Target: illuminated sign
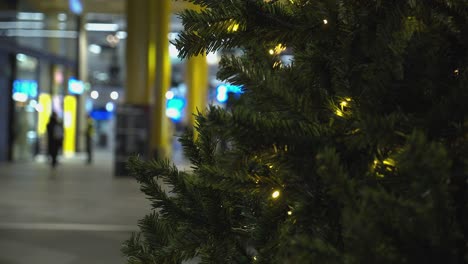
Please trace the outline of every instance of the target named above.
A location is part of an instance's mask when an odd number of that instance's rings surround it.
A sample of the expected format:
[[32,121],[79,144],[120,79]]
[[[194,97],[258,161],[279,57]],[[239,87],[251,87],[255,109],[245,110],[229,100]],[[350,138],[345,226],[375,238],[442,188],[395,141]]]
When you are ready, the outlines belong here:
[[36,98],[38,95],[38,85],[36,81],[30,80],[15,80],[13,83],[13,87],[12,96],[15,101],[18,101],[25,102],[30,98]]
[[166,109],[166,116],[173,120],[174,121],[180,121],[182,117],[183,109],[186,103],[184,98],[178,97],[172,97],[171,99],[167,100]]
[[78,80],[74,78],[70,78],[68,82],[68,89],[71,94],[82,94],[84,91],[84,84],[83,82]]

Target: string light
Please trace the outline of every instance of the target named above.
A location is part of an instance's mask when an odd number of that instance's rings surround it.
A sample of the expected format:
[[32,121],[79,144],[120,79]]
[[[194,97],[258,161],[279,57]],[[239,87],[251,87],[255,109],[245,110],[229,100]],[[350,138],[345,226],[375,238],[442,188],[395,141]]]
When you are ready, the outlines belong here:
[[286,46],[281,45],[283,44],[278,44],[275,48],[275,53],[278,54],[284,51],[285,49],[286,51]]
[[326,19],[324,19],[323,22],[324,24],[328,24],[328,20]]
[[459,75],[459,69],[455,69],[454,72],[455,75]]
[[289,216],[292,215],[292,211],[288,211],[287,213]]
[[339,109],[337,109],[335,113],[337,116],[342,117],[344,116],[344,113]]
[[271,195],[273,199],[277,199],[280,195],[280,191],[276,190],[271,194],[273,195]]
[[[386,170],[390,172],[394,171],[396,164],[395,160],[394,160],[391,158],[387,158],[382,161],[377,160],[379,159],[374,159],[372,166],[372,170],[376,170],[379,165],[379,164],[383,164],[385,169]],[[376,176],[380,178],[384,178],[385,176],[385,175],[379,172],[376,172]]]
[[281,44],[276,45],[274,48],[269,50],[269,54],[272,55],[279,54],[284,51],[286,50],[286,46],[284,46],[284,45],[280,43]]
[[231,19],[230,22],[230,23],[227,29],[229,33],[230,32],[234,32],[238,31],[240,25],[236,21]]
[[274,69],[279,68],[283,67],[282,66],[282,62],[280,61],[276,61],[275,63],[274,61],[273,67]]
[[395,166],[395,161],[393,159],[389,158],[388,158],[384,160],[383,163],[384,164],[388,166],[396,167]]
[[254,261],[257,261],[257,257],[255,255],[253,258]]
[[342,108],[347,106],[348,104],[348,102],[347,101],[344,101],[340,102],[340,105]]

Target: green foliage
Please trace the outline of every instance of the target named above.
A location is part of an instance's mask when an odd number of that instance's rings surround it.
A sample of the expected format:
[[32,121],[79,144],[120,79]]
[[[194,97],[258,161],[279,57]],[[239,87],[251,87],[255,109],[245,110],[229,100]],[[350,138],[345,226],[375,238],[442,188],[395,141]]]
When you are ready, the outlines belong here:
[[[145,162],[135,158],[130,160],[129,167],[152,203],[153,211],[139,222],[141,232],[127,241],[123,250],[130,263],[178,263],[195,258],[205,263],[468,263],[468,103],[468,4],[465,0],[391,1],[286,0],[272,1],[248,0],[190,0],[204,8],[198,11],[188,10],[181,13],[185,29],[175,43],[183,57],[218,50],[226,52],[220,64],[219,78],[243,86],[245,93],[228,109],[212,106],[196,116],[198,137],[188,133],[180,139],[193,170],[181,172],[168,161]],[[280,56],[287,53],[295,57],[290,65],[280,64]],[[242,55],[233,55],[232,49],[242,50]],[[279,43],[288,49],[275,51]]]

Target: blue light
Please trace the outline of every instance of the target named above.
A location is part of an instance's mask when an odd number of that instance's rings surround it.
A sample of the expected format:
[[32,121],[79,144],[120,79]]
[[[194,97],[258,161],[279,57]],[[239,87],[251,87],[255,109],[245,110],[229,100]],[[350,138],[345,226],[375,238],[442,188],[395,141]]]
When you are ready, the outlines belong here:
[[94,109],[96,110],[92,110],[90,113],[91,118],[95,120],[108,120],[112,118],[112,112],[108,112],[107,110],[101,109]]
[[15,80],[13,83],[13,94],[24,94],[28,97],[30,97],[34,98],[38,96],[38,85],[36,81],[30,80]]
[[174,121],[180,121],[182,118],[183,108],[185,107],[186,101],[184,98],[180,97],[175,97],[171,98],[173,99],[167,100],[166,107],[166,116],[173,120]]
[[228,93],[241,94],[243,93],[242,86],[230,85],[222,84],[217,87],[217,92],[216,99],[221,103],[223,103],[227,101],[228,97]]
[[70,78],[68,82],[68,89],[71,94],[82,94],[84,91],[84,86],[83,82],[78,80],[74,78]]
[[110,112],[114,111],[114,104],[111,102],[107,102],[105,107],[108,112]]
[[69,7],[71,12],[78,15],[82,13],[83,9],[83,8],[82,4],[80,0],[69,0]]

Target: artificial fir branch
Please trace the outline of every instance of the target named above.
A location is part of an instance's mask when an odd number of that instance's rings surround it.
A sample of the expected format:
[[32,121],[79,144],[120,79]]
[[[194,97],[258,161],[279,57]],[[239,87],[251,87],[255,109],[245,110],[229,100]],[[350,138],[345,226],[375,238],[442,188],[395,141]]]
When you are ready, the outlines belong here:
[[[211,106],[196,113],[196,139],[191,132],[181,138],[185,154],[192,164],[191,171],[181,172],[167,161],[147,162],[132,159],[129,164],[143,191],[152,202],[153,211],[140,222],[141,235],[136,235],[127,242],[124,251],[130,263],[177,263],[196,257],[204,263],[468,263],[467,168],[468,164],[466,131],[468,104],[467,81],[468,47],[467,3],[462,0],[396,1],[264,0],[190,0],[203,7],[195,11],[185,11],[181,14],[185,29],[175,42],[183,58],[214,51],[242,50],[241,55],[222,57],[218,78],[243,87],[244,94],[227,109]],[[295,57],[292,63],[284,67],[278,60],[286,53]],[[277,52],[277,46],[288,48]]]

